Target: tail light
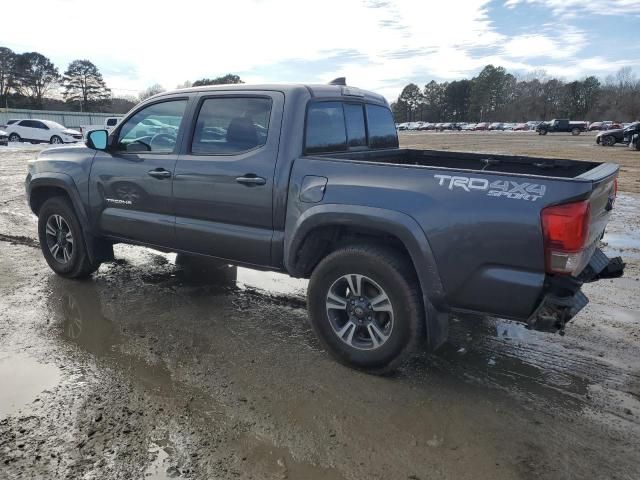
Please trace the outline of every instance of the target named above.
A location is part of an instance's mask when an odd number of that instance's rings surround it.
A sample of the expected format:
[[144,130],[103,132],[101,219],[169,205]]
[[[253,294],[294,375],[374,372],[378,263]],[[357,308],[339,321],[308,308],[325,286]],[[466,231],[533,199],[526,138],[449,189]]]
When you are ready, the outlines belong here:
[[545,259],[546,273],[577,275],[582,265],[583,255],[589,236],[590,212],[590,206],[588,201],[583,201],[544,208],[541,213],[541,220],[544,239]]

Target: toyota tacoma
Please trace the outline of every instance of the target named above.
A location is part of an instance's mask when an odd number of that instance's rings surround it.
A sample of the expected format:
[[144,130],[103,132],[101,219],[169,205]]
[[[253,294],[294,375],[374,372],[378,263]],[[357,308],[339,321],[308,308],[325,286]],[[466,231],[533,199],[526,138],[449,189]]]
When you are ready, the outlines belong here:
[[187,88],[157,95],[136,106],[112,131],[92,130],[85,145],[48,149],[29,162],[26,189],[29,206],[37,217],[41,251],[52,270],[65,278],[89,277],[101,263],[113,260],[113,244],[126,243],[197,256],[214,257],[231,263],[310,279],[307,292],[309,319],[322,344],[341,363],[377,374],[394,369],[422,343],[434,350],[446,340],[450,315],[460,312],[488,314],[526,323],[532,329],[563,332],[566,324],[588,302],[580,287],[586,282],[623,274],[621,259],[609,259],[597,248],[615,203],[618,168],[616,164],[487,154],[401,149],[389,103],[380,95],[351,87],[339,78],[328,85],[244,85]]

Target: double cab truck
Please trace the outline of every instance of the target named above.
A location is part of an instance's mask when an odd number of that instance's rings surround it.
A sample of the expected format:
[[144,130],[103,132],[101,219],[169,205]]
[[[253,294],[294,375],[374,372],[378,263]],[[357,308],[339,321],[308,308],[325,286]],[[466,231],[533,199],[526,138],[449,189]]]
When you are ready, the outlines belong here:
[[92,130],[85,145],[44,150],[28,164],[26,189],[29,205],[37,218],[42,253],[54,273],[71,278],[89,277],[102,262],[112,261],[115,243],[135,244],[188,255],[219,258],[226,262],[310,279],[307,292],[309,320],[325,348],[341,363],[376,374],[394,369],[422,343],[434,350],[446,340],[450,315],[460,312],[487,314],[523,322],[533,329],[564,332],[565,325],[588,302],[581,290],[583,283],[622,273],[619,259],[610,260],[597,248],[616,200],[617,164],[400,148],[389,103],[380,95],[337,83],[326,85],[235,85],[189,88],[157,95],[136,106],[112,131]]
[[570,133],[575,136],[583,132],[587,131],[587,126],[586,122],[576,121],[571,121],[568,119],[554,119],[548,122],[542,122],[535,127],[539,135],[545,135],[548,133]]

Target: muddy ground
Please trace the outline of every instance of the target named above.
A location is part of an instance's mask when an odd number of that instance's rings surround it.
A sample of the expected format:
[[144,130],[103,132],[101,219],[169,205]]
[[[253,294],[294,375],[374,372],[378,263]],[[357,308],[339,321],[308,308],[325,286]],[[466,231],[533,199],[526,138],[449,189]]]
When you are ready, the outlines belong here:
[[222,478],[257,479],[639,479],[640,473],[640,202],[637,167],[621,148],[605,149],[591,145],[593,138],[504,134],[403,134],[403,144],[442,148],[616,160],[622,164],[621,191],[604,249],[610,254],[622,254],[628,263],[625,277],[585,286],[592,303],[570,324],[565,337],[528,331],[519,325],[495,318],[458,318],[453,322],[451,341],[435,354],[421,353],[395,376],[387,378],[371,377],[337,365],[321,349],[307,323],[303,283],[280,275],[230,268],[197,271],[176,265],[176,257],[137,247],[117,246],[115,263],[104,265],[89,281],[68,281],[53,275],[40,255],[36,238],[36,221],[24,203],[23,185],[26,161],[37,153],[38,147],[0,148],[0,479]]

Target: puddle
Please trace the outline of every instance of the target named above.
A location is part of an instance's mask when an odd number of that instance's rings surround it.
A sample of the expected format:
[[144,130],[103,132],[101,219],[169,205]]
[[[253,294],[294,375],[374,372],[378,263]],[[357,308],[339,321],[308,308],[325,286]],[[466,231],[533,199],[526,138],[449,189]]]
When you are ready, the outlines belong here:
[[611,250],[615,252],[623,253],[623,256],[627,256],[636,258],[640,258],[640,237],[637,236],[630,233],[606,233],[602,240],[606,245],[605,250]]
[[21,355],[13,355],[0,360],[0,418],[10,415],[27,408],[29,404],[35,400],[40,393],[57,385],[60,380],[60,370],[53,365],[40,363],[29,357]]

